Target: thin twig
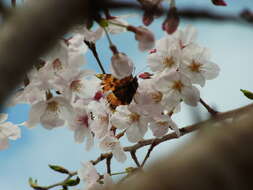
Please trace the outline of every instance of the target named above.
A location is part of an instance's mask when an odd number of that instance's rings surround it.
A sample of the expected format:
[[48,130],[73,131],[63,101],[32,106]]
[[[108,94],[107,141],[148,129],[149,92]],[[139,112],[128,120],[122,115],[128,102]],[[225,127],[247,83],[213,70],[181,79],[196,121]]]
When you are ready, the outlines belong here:
[[100,155],[97,159],[93,161],[94,160],[90,161],[93,165],[95,165],[107,158],[111,157],[112,155],[111,151],[110,153],[105,153]]
[[106,74],[105,70],[101,61],[100,60],[99,56],[97,52],[95,43],[84,40],[85,45],[86,44],[93,54],[93,55],[95,58],[103,74]]
[[137,167],[140,167],[141,166],[136,155],[136,151],[135,150],[130,152],[132,158],[135,163],[136,163]]
[[214,116],[219,113],[219,112],[215,110],[204,101],[202,101],[204,100],[200,98],[200,102],[212,116]]
[[48,186],[40,186],[32,187],[36,190],[39,189],[44,190],[48,190],[55,187],[62,186],[70,179],[74,176],[78,174],[77,173],[76,171],[74,172],[69,173],[67,177],[62,181]]
[[107,173],[111,175],[111,163],[112,155],[106,158],[106,159]]
[[150,148],[149,148],[145,157],[141,165],[141,167],[143,167],[150,155],[155,146],[159,144],[155,143],[155,140],[150,146]]

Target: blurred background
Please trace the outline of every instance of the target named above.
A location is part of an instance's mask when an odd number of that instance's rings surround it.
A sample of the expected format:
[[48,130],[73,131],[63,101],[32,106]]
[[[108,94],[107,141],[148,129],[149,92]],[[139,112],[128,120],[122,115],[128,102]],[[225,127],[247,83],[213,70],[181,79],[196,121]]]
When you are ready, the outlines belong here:
[[[238,24],[231,22],[220,22],[201,20],[185,20],[181,19],[180,28],[184,28],[189,23],[198,29],[198,43],[202,46],[210,48],[212,53],[212,61],[218,64],[221,68],[221,72],[218,78],[207,82],[206,86],[201,91],[201,97],[207,102],[219,111],[225,111],[237,108],[252,103],[240,93],[240,89],[244,89],[253,90],[253,80],[252,76],[253,66],[253,26],[245,23]],[[40,185],[49,185],[59,181],[63,178],[62,174],[57,174],[48,168],[48,164],[61,165],[71,170],[75,170],[79,168],[81,163],[90,160],[94,160],[99,156],[100,152],[96,146],[89,152],[84,151],[84,144],[75,144],[72,132],[64,127],[49,131],[37,125],[37,128],[30,130],[22,127],[22,138],[12,143],[8,149],[0,152],[0,189],[9,190],[26,190],[30,189],[27,178],[31,177],[38,180]],[[228,7],[218,7],[213,5],[210,0],[177,0],[177,5],[178,9],[188,8],[201,9],[208,9],[219,13],[237,15],[245,8],[249,9],[253,11],[253,4],[252,0],[242,0],[238,1],[230,0],[226,0]],[[124,52],[133,59],[136,66],[136,74],[146,70],[146,58],[147,54],[139,51],[133,35],[134,34],[128,33],[110,36],[120,51]],[[199,119],[205,120],[208,116],[205,109],[200,105],[194,108],[184,105],[183,104],[182,111],[173,117],[177,124],[181,127],[194,123]],[[165,154],[169,154],[188,141],[192,135],[187,135],[182,138],[163,143],[153,151],[147,165]],[[28,118],[29,106],[25,105],[19,105],[5,109],[9,116],[9,121],[16,123],[24,122]],[[111,53],[108,48],[108,43],[104,37],[97,45],[99,54],[103,63],[107,69],[110,62]],[[141,14],[134,12],[123,11],[112,13],[115,15],[134,14],[126,20],[130,23],[137,26],[142,24]],[[117,172],[124,171],[125,167],[135,166],[129,155],[128,160],[123,164],[118,163],[113,158],[112,167],[112,172]],[[157,40],[165,34],[161,29],[161,24],[164,18],[160,18],[149,27],[155,34]],[[86,55],[88,62],[87,68],[91,68],[100,72],[92,55],[89,51]],[[138,158],[144,158],[147,148],[137,151]],[[105,163],[102,162],[97,165],[97,169],[102,172],[105,171]],[[197,118],[195,114],[200,112],[201,113]],[[146,137],[151,137],[150,132]]]

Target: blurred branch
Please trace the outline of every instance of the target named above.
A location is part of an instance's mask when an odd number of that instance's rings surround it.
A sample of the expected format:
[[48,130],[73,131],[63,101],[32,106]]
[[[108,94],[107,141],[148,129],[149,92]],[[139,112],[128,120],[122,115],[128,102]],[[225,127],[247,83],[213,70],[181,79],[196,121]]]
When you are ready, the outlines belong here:
[[195,189],[208,190],[220,189],[224,190],[253,189],[252,173],[253,165],[253,151],[252,147],[253,143],[253,130],[252,107],[250,111],[243,110],[243,114],[236,115],[240,118],[236,124],[232,123],[224,126],[221,122],[219,130],[214,129],[211,123],[207,124],[208,127],[200,134],[196,135],[194,139],[179,149],[170,156],[156,162],[153,166],[148,168],[145,173],[137,174],[123,183],[115,186],[114,190],[125,190],[129,189],[134,190],[151,190],[155,189],[164,190],[170,189],[177,190],[197,190]]
[[140,8],[136,4],[125,2],[115,2],[107,0],[102,1],[98,0],[73,0],[69,1],[55,0],[42,0],[40,1],[32,1],[21,7],[15,9],[6,23],[2,26],[2,30],[0,32],[0,104],[3,109],[3,103],[5,99],[17,85],[21,83],[25,73],[32,67],[37,58],[38,58],[57,42],[58,39],[69,29],[76,24],[83,23],[85,19],[91,19],[101,8],[120,9],[126,8],[129,9],[136,9]]

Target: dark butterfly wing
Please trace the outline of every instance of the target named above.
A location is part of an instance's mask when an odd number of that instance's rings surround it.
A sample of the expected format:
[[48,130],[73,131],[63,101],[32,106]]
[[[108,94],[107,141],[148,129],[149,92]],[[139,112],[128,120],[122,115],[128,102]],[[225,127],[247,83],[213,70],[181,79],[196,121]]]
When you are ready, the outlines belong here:
[[138,84],[137,77],[135,77],[131,79],[120,85],[116,86],[114,91],[113,92],[116,97],[123,103],[121,104],[127,105],[125,104],[130,104],[135,94],[138,87]]

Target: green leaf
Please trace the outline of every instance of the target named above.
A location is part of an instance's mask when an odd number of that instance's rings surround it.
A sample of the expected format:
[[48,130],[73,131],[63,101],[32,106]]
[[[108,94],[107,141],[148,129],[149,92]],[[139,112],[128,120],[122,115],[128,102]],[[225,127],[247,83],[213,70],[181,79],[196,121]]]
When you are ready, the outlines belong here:
[[247,90],[240,89],[241,92],[248,98],[252,100],[253,100],[253,93]]
[[54,165],[49,165],[50,168],[55,171],[60,173],[69,174],[69,171],[63,167],[62,166]]
[[34,184],[33,181],[32,176],[31,178],[30,176],[28,181],[30,186],[32,186]]
[[75,179],[70,179],[67,181],[65,183],[66,186],[75,186],[79,184],[80,182],[80,178],[78,177]]
[[104,27],[108,27],[108,25],[109,25],[107,20],[105,19],[101,19],[99,23],[101,27],[106,28]]

